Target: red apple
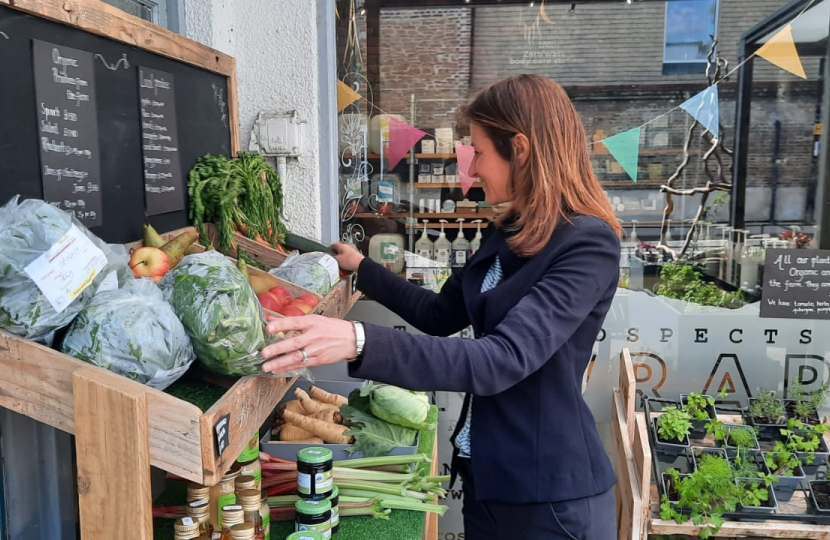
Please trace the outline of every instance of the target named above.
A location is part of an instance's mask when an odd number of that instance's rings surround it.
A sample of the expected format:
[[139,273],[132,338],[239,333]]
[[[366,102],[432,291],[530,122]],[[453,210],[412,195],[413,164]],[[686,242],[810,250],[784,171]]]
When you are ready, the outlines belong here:
[[288,305],[296,307],[301,310],[304,314],[308,314],[312,312],[313,308],[304,302],[299,300],[300,299],[295,299]]
[[270,296],[274,300],[275,304],[278,308],[280,308],[286,305],[291,302],[286,302],[284,297],[283,297],[271,292],[265,293]]
[[274,297],[268,293],[258,294],[257,297],[263,307],[272,311],[277,311],[283,306],[278,303]]
[[306,294],[296,298],[295,301],[300,301],[312,308],[316,307],[319,302],[315,296],[311,294]]
[[288,317],[300,316],[304,316],[306,314],[300,309],[294,305],[289,304],[280,309],[278,312],[279,313]]
[[170,262],[168,256],[161,249],[154,247],[142,247],[134,251],[130,259],[129,265],[135,277],[140,278],[145,277],[154,278],[164,276],[170,268]]
[[294,298],[288,290],[281,286],[270,288],[269,293],[273,294],[280,300],[283,305],[291,302]]

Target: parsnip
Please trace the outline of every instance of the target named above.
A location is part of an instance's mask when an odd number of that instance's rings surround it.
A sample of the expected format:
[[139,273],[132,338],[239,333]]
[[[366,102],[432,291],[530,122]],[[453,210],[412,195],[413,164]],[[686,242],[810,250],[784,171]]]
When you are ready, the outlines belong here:
[[316,386],[312,386],[310,389],[310,395],[319,402],[330,404],[339,407],[348,404],[348,399],[341,395],[328,392]]
[[298,399],[303,408],[308,415],[312,415],[322,411],[328,408],[337,408],[332,405],[324,404],[317,401],[310,397],[307,392],[300,388],[295,388],[294,394]]
[[306,439],[314,437],[313,434],[291,423],[286,423],[281,427],[279,436],[282,441],[294,441],[300,439]]
[[313,418],[334,424],[342,424],[343,419],[341,413],[336,409],[331,408],[327,408],[324,410],[309,416]]
[[284,416],[287,421],[323,439],[325,443],[340,444],[347,444],[352,442],[352,438],[343,434],[348,428],[321,420],[296,414],[290,411],[285,411]]

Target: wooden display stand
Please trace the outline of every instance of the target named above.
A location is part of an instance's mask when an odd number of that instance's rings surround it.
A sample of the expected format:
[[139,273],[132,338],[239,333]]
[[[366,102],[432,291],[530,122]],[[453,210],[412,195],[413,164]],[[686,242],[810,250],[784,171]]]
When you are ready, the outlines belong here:
[[[650,535],[682,535],[696,538],[702,528],[688,521],[679,524],[660,518],[660,502],[657,488],[652,479],[652,458],[649,443],[645,413],[635,412],[636,398],[636,385],[631,358],[628,349],[623,349],[620,358],[620,374],[619,387],[613,389],[612,410],[612,429],[615,445],[615,466],[618,482],[615,488],[617,505],[619,540],[645,540]],[[751,522],[727,520],[719,530],[717,537],[752,537],[830,540],[830,526],[791,521],[769,520]],[[802,497],[799,501],[795,496],[789,504],[800,505],[799,512],[804,514],[807,502]],[[830,439],[826,434],[825,440]]]

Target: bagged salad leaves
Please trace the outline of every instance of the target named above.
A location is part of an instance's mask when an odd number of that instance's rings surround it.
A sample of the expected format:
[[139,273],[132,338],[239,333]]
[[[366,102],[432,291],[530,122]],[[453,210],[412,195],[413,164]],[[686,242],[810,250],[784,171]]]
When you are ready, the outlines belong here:
[[89,302],[110,272],[126,269],[129,261],[125,249],[115,253],[111,247],[91,233],[71,215],[41,200],[31,199],[18,202],[19,197],[14,197],[0,209],[0,327],[18,336],[51,344],[54,331],[68,325]]
[[159,286],[190,337],[197,357],[206,369],[224,375],[243,375],[260,373],[259,367],[264,361],[259,352],[268,343],[262,309],[253,290],[239,269],[224,256],[213,250],[187,256],[160,281]]
[[320,252],[312,252],[301,254],[293,252],[279,267],[269,270],[270,274],[325,296],[339,280],[339,267],[337,261],[330,255]]
[[190,340],[183,326],[157,286],[149,279],[131,280],[120,289],[99,292],[78,315],[69,328],[61,346],[61,352],[106,369],[152,387],[162,390],[177,380],[193,362],[194,355]]

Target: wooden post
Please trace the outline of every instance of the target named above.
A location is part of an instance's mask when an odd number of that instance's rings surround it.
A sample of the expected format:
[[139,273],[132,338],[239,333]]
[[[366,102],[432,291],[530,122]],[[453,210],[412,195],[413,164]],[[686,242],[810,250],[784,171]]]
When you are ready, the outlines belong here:
[[109,540],[113,539],[152,540],[152,504],[147,406],[145,389],[120,376],[89,367],[77,371],[73,376],[74,405],[81,540]]

